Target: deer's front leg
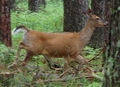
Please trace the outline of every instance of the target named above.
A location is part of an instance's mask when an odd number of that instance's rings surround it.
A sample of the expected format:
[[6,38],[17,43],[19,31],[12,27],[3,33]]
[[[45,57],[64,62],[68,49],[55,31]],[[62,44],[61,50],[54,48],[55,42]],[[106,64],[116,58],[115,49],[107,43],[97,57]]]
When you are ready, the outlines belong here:
[[85,65],[87,66],[83,69],[88,73],[93,73],[94,71],[90,68],[88,60],[80,55],[77,56],[73,59],[77,60],[75,61],[83,65]]
[[21,41],[18,46],[17,52],[15,60],[13,64],[17,65],[19,56],[20,56],[20,52],[22,48],[23,50],[23,43]]
[[72,61],[70,56],[66,57],[64,59],[64,71],[68,69],[70,62]]

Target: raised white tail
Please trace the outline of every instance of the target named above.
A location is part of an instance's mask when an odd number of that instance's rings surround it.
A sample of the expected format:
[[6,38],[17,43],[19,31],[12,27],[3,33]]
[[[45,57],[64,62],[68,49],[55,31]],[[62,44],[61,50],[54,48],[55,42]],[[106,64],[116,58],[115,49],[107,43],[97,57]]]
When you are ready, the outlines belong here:
[[25,33],[29,31],[26,27],[22,26],[18,26],[20,27],[15,28],[12,30],[12,34],[17,34],[21,32]]

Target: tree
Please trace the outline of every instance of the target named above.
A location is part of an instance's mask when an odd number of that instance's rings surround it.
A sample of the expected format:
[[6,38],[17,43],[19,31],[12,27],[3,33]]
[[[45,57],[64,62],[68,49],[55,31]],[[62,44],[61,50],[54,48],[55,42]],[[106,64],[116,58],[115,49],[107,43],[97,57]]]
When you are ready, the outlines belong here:
[[81,30],[85,24],[86,18],[87,18],[86,15],[83,14],[83,9],[87,10],[88,8],[88,0],[64,0],[64,31],[67,32],[76,32]]
[[37,12],[39,9],[41,5],[43,5],[44,9],[46,4],[45,0],[28,0],[28,9],[33,12]]
[[[102,47],[104,42],[104,29],[102,28],[97,28],[99,29],[95,29],[94,34],[93,34],[89,44],[89,46],[96,48]],[[92,0],[91,7],[92,5],[92,13],[97,15],[104,19],[104,12],[105,8],[104,10],[105,6],[105,2],[104,1],[106,0]]]
[[105,74],[104,72],[105,76],[105,80],[102,87],[120,87],[120,11],[119,7],[120,5],[120,1],[118,0],[106,0],[106,7],[105,14],[106,12],[106,17],[109,21],[110,25],[109,23],[108,37],[108,41],[107,39],[106,44],[107,46],[106,47],[104,59],[104,64]]
[[7,46],[11,46],[12,45],[11,38],[11,34],[10,21],[10,6],[9,5],[10,1],[8,0],[0,0],[0,41],[6,45]]
[[15,9],[15,0],[10,0],[10,9],[16,10]]

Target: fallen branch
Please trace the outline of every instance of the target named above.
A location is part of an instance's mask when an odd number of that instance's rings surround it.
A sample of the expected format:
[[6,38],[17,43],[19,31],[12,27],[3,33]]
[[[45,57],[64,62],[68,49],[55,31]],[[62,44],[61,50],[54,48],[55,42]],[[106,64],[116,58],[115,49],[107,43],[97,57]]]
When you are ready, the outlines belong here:
[[58,78],[60,78],[70,70],[71,69],[67,69],[67,70],[62,73],[62,74],[57,77]]
[[77,71],[79,71],[77,68],[71,65],[70,66]]
[[[55,82],[61,81],[62,82],[64,82],[72,80],[83,79],[81,78],[91,79],[95,78],[101,81],[102,82],[106,81],[105,80],[104,77],[102,77],[94,73],[93,72],[91,76],[82,76],[73,78],[59,79],[60,78],[55,79],[45,80],[41,80],[41,79],[34,83],[42,84],[40,83],[44,83]],[[67,69],[66,73],[68,71]],[[64,71],[63,75],[65,73]]]
[[82,76],[73,78],[61,79],[56,79],[44,80],[38,80],[37,82],[38,84],[42,83],[55,82],[59,81],[64,82],[72,80],[75,80],[83,78],[95,78],[93,76],[89,76],[83,77],[85,76]]

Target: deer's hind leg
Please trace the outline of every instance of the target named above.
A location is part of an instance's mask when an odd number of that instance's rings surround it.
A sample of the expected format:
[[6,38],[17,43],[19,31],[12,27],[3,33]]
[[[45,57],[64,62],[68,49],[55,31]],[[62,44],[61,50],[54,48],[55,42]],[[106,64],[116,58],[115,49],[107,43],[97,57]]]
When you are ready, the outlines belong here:
[[21,49],[24,49],[24,43],[22,41],[20,42],[19,43],[17,50],[16,56],[14,62],[7,68],[13,68],[11,67],[17,66],[19,55],[20,57],[20,53]]
[[33,56],[33,55],[30,51],[26,51],[26,54],[21,64],[23,66],[25,66],[26,65],[28,61],[30,61]]

